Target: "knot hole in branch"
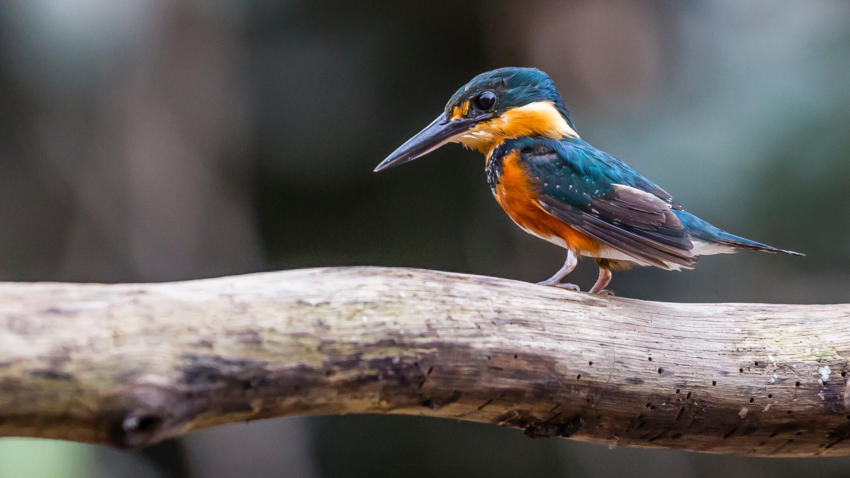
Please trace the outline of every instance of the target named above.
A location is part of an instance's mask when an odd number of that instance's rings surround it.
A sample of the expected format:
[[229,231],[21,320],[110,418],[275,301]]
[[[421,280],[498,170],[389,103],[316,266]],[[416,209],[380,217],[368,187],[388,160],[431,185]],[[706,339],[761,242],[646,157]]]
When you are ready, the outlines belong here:
[[113,445],[121,449],[135,448],[152,444],[159,440],[158,436],[162,429],[165,420],[162,416],[150,411],[130,411],[123,415],[119,415],[118,419],[114,421],[111,427],[111,435],[110,440]]

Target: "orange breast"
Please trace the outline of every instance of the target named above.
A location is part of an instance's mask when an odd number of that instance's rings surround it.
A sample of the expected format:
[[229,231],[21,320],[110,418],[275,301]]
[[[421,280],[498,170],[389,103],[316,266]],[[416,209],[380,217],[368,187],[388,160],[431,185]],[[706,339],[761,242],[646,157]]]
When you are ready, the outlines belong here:
[[586,252],[593,254],[599,251],[600,244],[595,240],[555,218],[542,209],[537,203],[538,193],[534,188],[524,168],[519,161],[519,150],[514,150],[506,155],[502,160],[502,167],[499,182],[496,187],[495,195],[498,202],[514,222],[525,229],[529,230],[542,237],[558,237],[564,240],[568,247],[577,253]]

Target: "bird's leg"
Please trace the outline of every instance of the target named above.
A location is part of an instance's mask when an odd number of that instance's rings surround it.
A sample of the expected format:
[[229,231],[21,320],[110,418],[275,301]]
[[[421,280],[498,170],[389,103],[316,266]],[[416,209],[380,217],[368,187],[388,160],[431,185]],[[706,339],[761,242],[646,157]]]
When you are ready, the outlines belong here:
[[564,283],[560,283],[560,280],[573,271],[578,261],[576,255],[571,249],[567,249],[568,254],[564,264],[553,276],[546,280],[538,283],[540,285],[558,287],[576,291],[580,290],[578,286],[574,284]]
[[591,293],[603,295],[614,295],[613,291],[605,289],[605,288],[609,283],[612,277],[610,269],[601,267],[599,269],[599,276],[597,281],[594,285],[589,292]]

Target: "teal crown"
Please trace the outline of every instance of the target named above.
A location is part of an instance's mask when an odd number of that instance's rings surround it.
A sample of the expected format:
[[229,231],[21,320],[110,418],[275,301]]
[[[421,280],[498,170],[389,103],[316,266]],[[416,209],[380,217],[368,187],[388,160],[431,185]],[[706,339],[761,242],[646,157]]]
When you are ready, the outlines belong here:
[[575,128],[568,112],[551,78],[545,73],[535,68],[506,67],[494,70],[480,74],[458,90],[451,98],[448,103],[445,110],[449,115],[454,107],[459,106],[486,91],[493,91],[498,99],[494,111],[498,114],[513,108],[540,101],[547,101],[552,102],[571,127]]

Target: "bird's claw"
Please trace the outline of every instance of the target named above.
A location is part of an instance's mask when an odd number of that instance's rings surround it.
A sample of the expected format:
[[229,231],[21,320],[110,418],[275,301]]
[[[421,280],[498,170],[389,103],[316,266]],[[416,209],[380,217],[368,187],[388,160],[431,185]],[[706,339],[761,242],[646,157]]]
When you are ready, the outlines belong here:
[[580,287],[578,285],[569,283],[560,283],[555,285],[555,287],[562,288],[567,290],[576,291],[576,292],[580,291]]
[[604,289],[596,293],[599,295],[608,296],[615,296],[615,294],[612,290]]
[[580,291],[579,286],[574,284],[568,283],[562,283],[546,281],[537,283],[539,285],[548,286],[560,288],[573,291]]

